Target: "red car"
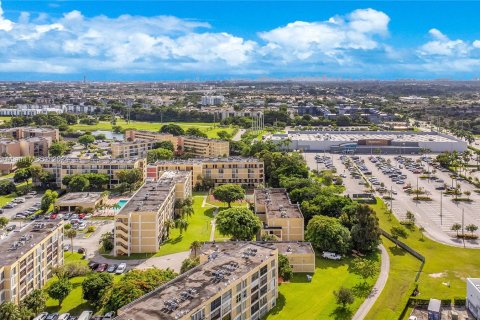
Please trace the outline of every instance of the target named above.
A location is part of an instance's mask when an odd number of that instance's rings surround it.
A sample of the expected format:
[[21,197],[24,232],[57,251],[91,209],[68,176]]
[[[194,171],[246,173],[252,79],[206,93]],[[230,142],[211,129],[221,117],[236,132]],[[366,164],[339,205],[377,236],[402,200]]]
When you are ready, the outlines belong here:
[[95,271],[98,272],[103,272],[107,270],[108,266],[108,264],[104,263],[100,264],[99,265],[96,269]]
[[82,213],[78,215],[79,220],[80,219],[84,219],[84,218],[86,214]]
[[57,214],[54,213],[50,215],[50,219],[56,219],[57,218]]

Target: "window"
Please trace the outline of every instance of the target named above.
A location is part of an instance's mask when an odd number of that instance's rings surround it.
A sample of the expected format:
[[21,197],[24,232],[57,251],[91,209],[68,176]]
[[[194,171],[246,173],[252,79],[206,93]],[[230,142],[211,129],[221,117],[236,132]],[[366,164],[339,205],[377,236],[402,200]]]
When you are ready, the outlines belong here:
[[205,318],[205,309],[203,309],[195,313],[191,316],[191,320],[201,320]]
[[211,310],[214,310],[220,307],[221,303],[221,297],[218,297],[218,298],[213,301],[212,300],[211,306]]

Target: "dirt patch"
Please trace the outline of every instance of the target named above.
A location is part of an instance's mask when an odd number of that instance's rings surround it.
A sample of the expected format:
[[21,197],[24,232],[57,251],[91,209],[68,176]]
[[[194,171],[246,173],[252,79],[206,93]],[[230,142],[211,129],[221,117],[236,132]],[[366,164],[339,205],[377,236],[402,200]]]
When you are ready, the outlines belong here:
[[435,273],[429,274],[429,277],[436,278],[440,278],[448,276],[445,274],[447,273],[441,272],[439,273]]

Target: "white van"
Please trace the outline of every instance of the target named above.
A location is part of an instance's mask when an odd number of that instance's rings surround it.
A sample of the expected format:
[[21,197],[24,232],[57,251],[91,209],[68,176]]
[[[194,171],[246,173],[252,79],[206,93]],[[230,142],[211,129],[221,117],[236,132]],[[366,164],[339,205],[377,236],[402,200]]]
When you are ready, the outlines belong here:
[[93,312],[91,311],[83,311],[80,315],[77,320],[90,320],[91,316],[92,318]]
[[339,260],[343,257],[340,255],[335,253],[329,252],[324,251],[322,254],[322,257],[328,259],[335,260]]

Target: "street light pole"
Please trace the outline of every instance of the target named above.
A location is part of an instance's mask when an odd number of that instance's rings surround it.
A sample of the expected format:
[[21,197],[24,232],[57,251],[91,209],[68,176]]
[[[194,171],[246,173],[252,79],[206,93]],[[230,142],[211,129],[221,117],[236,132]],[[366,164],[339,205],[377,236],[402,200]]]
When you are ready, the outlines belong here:
[[443,201],[443,191],[441,191],[440,196],[440,212],[441,224],[442,226],[443,210],[443,205],[442,207]]
[[465,243],[464,228],[464,208],[462,208],[462,236],[464,248],[465,248]]

